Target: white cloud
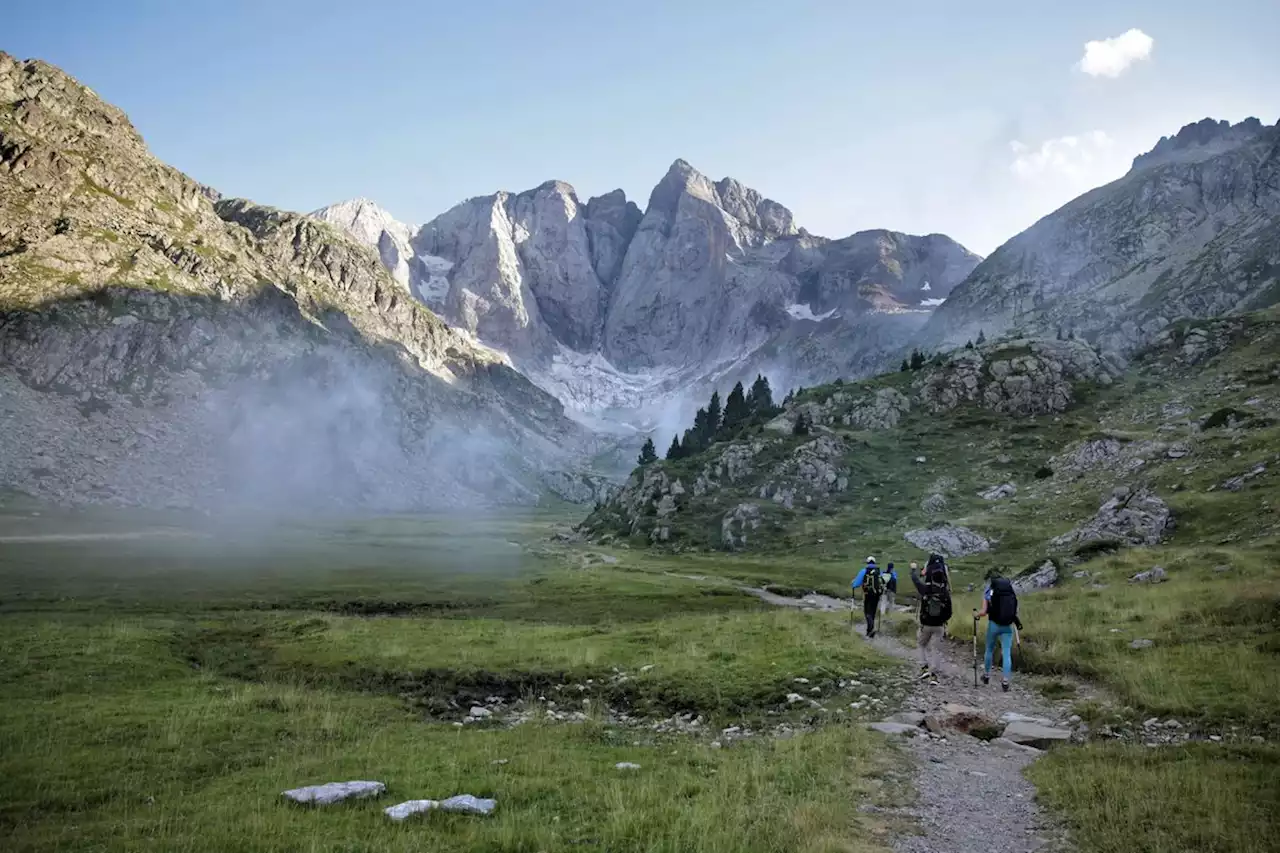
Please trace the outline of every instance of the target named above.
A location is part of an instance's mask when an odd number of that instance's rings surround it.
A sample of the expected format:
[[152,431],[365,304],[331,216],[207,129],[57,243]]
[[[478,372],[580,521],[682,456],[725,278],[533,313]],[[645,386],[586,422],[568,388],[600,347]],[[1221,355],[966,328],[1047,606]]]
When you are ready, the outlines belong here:
[[1015,157],[1010,169],[1022,181],[1033,182],[1045,178],[1068,178],[1073,182],[1086,181],[1095,175],[1099,167],[1109,164],[1113,140],[1104,131],[1095,130],[1079,135],[1069,135],[1047,140],[1034,148],[1020,141],[1013,141],[1010,145]]
[[1119,76],[1135,62],[1148,59],[1153,49],[1154,39],[1135,27],[1116,37],[1086,42],[1084,55],[1077,66],[1087,75],[1114,78]]

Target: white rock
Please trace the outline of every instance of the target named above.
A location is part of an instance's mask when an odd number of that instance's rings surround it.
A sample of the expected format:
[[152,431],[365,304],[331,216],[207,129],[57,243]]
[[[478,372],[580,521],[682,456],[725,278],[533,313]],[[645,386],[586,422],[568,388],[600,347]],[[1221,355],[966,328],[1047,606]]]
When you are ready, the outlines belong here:
[[615,765],[615,769],[622,770],[637,770],[641,769],[641,765],[630,762],[620,762]]
[[384,813],[394,821],[402,821],[413,815],[436,809],[447,812],[478,815],[490,815],[496,807],[496,800],[480,798],[467,794],[454,796],[442,801],[424,799],[407,801],[384,809]]
[[329,805],[351,799],[359,799],[382,795],[386,789],[385,783],[373,781],[349,781],[347,782],[334,782],[283,791],[282,796],[295,802],[304,804]]

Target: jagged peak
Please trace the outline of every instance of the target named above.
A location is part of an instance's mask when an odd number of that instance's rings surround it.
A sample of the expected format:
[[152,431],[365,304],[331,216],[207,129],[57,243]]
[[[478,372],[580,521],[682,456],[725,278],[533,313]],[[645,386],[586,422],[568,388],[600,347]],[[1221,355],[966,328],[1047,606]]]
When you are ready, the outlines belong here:
[[1257,117],[1250,117],[1233,125],[1227,120],[1218,120],[1207,118],[1185,125],[1174,136],[1163,136],[1150,151],[1136,157],[1131,165],[1134,170],[1169,162],[1180,161],[1194,162],[1254,141],[1264,134],[1280,126],[1280,122],[1270,127],[1266,126]]
[[760,230],[774,237],[798,234],[791,211],[781,204],[764,196],[756,190],[729,176],[713,182],[684,159],[677,158],[650,195],[649,209],[672,213],[682,195],[688,195],[715,205],[747,226]]

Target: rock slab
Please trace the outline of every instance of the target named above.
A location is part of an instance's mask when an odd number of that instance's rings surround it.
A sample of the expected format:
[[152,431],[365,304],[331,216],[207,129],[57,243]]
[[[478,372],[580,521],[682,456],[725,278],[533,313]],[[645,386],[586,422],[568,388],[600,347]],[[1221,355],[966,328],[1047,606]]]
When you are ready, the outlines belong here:
[[322,805],[330,805],[350,799],[360,799],[379,796],[387,790],[384,783],[373,781],[349,781],[347,782],[334,782],[283,791],[282,796],[299,804]]
[[490,815],[496,807],[496,799],[479,798],[469,794],[454,796],[442,801],[423,799],[407,801],[384,809],[384,813],[393,821],[402,821],[414,815],[432,810],[475,815]]
[[1072,733],[1068,730],[1045,726],[1032,722],[1019,721],[1008,724],[1005,728],[1001,738],[1020,745],[1044,749],[1060,743],[1067,743],[1070,739]]

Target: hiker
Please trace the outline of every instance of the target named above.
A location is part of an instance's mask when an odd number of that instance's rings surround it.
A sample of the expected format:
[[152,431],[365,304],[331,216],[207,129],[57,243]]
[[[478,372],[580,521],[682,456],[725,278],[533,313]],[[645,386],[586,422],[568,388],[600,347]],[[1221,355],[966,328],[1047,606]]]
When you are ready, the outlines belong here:
[[864,594],[863,607],[867,623],[866,634],[867,638],[874,638],[876,629],[876,618],[880,599],[884,595],[886,583],[885,576],[877,565],[874,556],[869,556],[864,567],[860,570],[851,585],[853,591],[850,596],[856,599],[856,590],[862,586]]
[[926,564],[923,579],[920,575],[918,563],[910,563],[910,576],[920,598],[917,644],[921,664],[920,679],[929,678],[936,684],[936,670],[930,667],[928,651],[931,644],[938,648],[943,641],[947,624],[952,614],[952,606],[949,574],[943,558],[937,554],[931,554]]
[[1012,669],[1012,644],[1015,637],[1015,629],[1021,630],[1022,626],[1017,613],[1018,603],[1016,593],[1011,582],[998,574],[993,574],[985,594],[981,610],[975,615],[975,631],[978,619],[987,616],[989,621],[985,644],[983,684],[989,684],[995,641],[999,639],[1003,656],[1003,675],[1001,686],[1003,691],[1009,692]]
[[889,561],[887,568],[887,575],[884,595],[881,598],[879,609],[880,614],[884,614],[894,607],[898,581],[898,577],[896,573],[894,563]]

